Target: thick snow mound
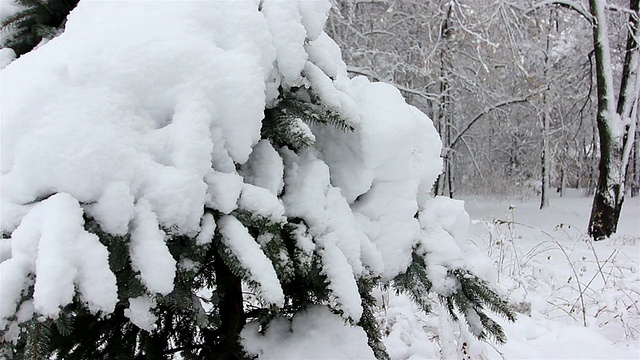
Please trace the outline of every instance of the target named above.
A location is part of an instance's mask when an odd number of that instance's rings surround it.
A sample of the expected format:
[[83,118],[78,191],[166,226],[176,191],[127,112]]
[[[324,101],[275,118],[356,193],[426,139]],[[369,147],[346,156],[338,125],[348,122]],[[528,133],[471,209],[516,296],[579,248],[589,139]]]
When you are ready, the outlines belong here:
[[33,303],[35,310],[44,315],[55,317],[59,313],[59,308],[71,302],[77,289],[91,311],[114,311],[117,300],[116,278],[108,269],[108,252],[95,235],[84,230],[83,225],[82,210],[77,200],[68,194],[59,193],[35,205],[22,220],[20,227],[13,232],[10,244],[12,256],[0,264],[0,329],[6,325],[6,319],[16,311],[15,305],[20,299],[21,293],[30,285],[29,274],[38,273],[34,283]]
[[367,336],[361,328],[348,326],[340,316],[332,314],[327,307],[314,306],[296,315],[292,321],[282,318],[277,318],[272,322],[264,335],[259,334],[259,324],[250,324],[246,326],[242,333],[244,347],[247,352],[259,355],[259,359],[375,359],[373,352],[367,344]]

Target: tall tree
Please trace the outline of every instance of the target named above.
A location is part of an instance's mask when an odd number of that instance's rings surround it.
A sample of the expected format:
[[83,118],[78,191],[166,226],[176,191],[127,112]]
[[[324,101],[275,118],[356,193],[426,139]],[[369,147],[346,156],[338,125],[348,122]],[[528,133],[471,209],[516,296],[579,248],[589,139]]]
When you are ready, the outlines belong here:
[[593,39],[596,63],[597,90],[598,102],[597,122],[600,142],[600,157],[598,182],[592,208],[588,231],[594,239],[599,240],[608,237],[616,231],[618,221],[624,198],[628,162],[633,145],[638,114],[640,51],[638,47],[638,39],[640,38],[638,0],[630,0],[627,32],[627,40],[619,93],[616,101],[606,9],[606,0],[589,0],[590,10],[593,20]]
[[[549,195],[550,185],[549,187],[550,177],[549,172],[551,167],[550,158],[550,146],[549,142],[550,134],[550,115],[547,102],[549,85],[547,84],[546,89],[542,89],[542,107],[541,112],[542,134],[541,167],[541,198],[540,207],[541,209],[549,206]],[[546,36],[544,56],[543,70],[545,81],[549,72],[551,57],[551,37],[555,27],[554,24],[554,16],[553,9],[550,9],[548,23],[548,27]]]

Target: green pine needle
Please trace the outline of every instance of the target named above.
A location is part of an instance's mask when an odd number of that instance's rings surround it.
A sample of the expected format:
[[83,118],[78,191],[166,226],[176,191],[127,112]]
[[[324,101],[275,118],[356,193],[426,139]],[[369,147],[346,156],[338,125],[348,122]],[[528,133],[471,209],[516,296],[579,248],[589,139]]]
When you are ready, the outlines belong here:
[[287,94],[280,101],[276,107],[265,110],[265,117],[262,128],[262,138],[268,139],[278,146],[286,146],[296,152],[298,152],[312,145],[315,141],[308,128],[303,128],[300,122],[309,125],[331,125],[339,128],[345,131],[353,131],[354,127],[334,112],[312,102],[302,100],[291,94]]
[[426,313],[431,313],[431,307],[427,295],[431,291],[432,284],[428,277],[426,270],[426,266],[425,259],[414,251],[412,254],[412,261],[406,271],[406,272],[395,277],[393,281],[393,285],[398,291],[409,294],[409,296],[420,309]]
[[463,269],[449,270],[448,275],[456,278],[460,285],[459,289],[454,293],[447,296],[440,296],[440,300],[446,307],[450,315],[454,320],[458,319],[455,309],[462,314],[468,314],[473,311],[478,317],[483,329],[477,329],[477,324],[471,322],[468,316],[464,316],[471,332],[481,340],[485,340],[489,336],[493,338],[497,343],[502,343],[506,342],[506,337],[504,331],[500,325],[486,315],[484,311],[485,307],[497,314],[511,321],[515,321],[516,317],[515,313],[510,308],[505,300],[500,297],[490,286],[487,282],[479,278],[467,270]]
[[[438,299],[447,310],[451,318],[455,321],[459,321],[459,315],[462,315],[470,330],[478,339],[484,340],[489,336],[499,343],[505,343],[506,337],[502,327],[484,313],[485,308],[511,321],[515,321],[516,317],[514,312],[510,308],[508,304],[498,293],[493,290],[489,284],[466,269],[457,269],[448,271],[448,276],[456,279],[459,285],[457,291],[451,294],[439,294]],[[412,255],[412,261],[405,273],[396,276],[392,284],[398,291],[407,293],[420,309],[427,313],[431,310],[427,294],[431,289],[432,284],[428,277],[425,259],[414,251]],[[478,328],[478,324],[471,319],[475,314],[480,321],[481,328]]]

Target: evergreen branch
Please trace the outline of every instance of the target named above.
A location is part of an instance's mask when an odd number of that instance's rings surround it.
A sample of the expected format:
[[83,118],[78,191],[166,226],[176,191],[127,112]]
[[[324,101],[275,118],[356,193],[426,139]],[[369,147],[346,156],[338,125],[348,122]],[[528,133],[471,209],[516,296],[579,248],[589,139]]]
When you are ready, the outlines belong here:
[[5,18],[0,24],[2,30],[6,30],[6,28],[11,27],[17,27],[24,21],[29,21],[31,16],[34,16],[36,12],[36,8],[30,8],[25,10],[18,12]]
[[254,239],[265,239],[265,241],[258,241],[262,250],[272,263],[278,277],[281,282],[288,282],[294,275],[293,262],[283,238],[284,225],[275,220],[242,210],[236,210],[231,214],[247,228]]
[[313,257],[313,251],[307,251],[301,248],[299,244],[299,237],[311,237],[306,224],[302,218],[292,218],[283,228],[282,237],[290,257],[293,260],[295,272],[300,276],[305,277],[312,271]]
[[492,319],[483,312],[478,310],[476,313],[480,319],[483,326],[487,331],[485,332],[490,335],[491,335],[496,342],[502,344],[507,342],[507,338],[502,327],[498,324]]
[[215,245],[217,249],[218,253],[225,264],[233,274],[239,278],[248,285],[249,285],[251,289],[257,292],[257,290],[260,287],[258,283],[252,280],[249,270],[245,268],[239,258],[235,255],[231,249],[227,247],[224,243],[217,234],[214,238]]
[[382,340],[381,332],[373,310],[377,305],[375,297],[371,293],[377,280],[362,278],[358,280],[358,288],[362,301],[363,313],[357,325],[363,329],[367,335],[369,347],[373,350],[376,359],[381,360],[390,360],[390,357]]
[[18,0],[16,1],[25,8],[4,19],[0,25],[3,32],[15,31],[3,40],[3,47],[7,47],[13,49],[18,56],[30,51],[34,48],[44,39],[49,39],[55,37],[64,27],[67,16],[80,0]]
[[54,320],[54,325],[58,332],[63,336],[69,336],[75,330],[73,322],[73,316],[71,311],[61,311],[57,319]]
[[18,356],[19,359],[31,359],[36,360],[48,358],[51,352],[50,347],[50,328],[48,323],[52,320],[46,320],[42,322],[38,321],[35,317],[28,322],[22,327],[26,333],[26,337],[24,347],[21,356]]
[[430,292],[432,285],[431,281],[429,280],[426,268],[425,258],[419,255],[414,251],[412,254],[412,261],[405,272],[395,277],[393,281],[393,286],[401,292],[408,293],[411,299],[418,305],[420,309],[426,313],[431,312],[431,307],[428,299],[426,295]]
[[300,114],[287,107],[288,103],[282,100],[276,108],[265,110],[265,118],[261,130],[261,134],[262,138],[270,140],[279,147],[286,146],[296,152],[298,152],[310,146],[315,142],[315,138],[311,135],[308,128],[303,128],[300,122],[304,121]]
[[505,300],[496,292],[491,287],[485,280],[479,278],[467,270],[461,269],[457,269],[451,272],[458,280],[461,284],[461,288],[467,297],[474,300],[474,304],[478,306],[486,306],[493,312],[503,317],[512,322],[516,320],[516,315]]
[[331,125],[339,128],[345,131],[352,131],[356,129],[338,114],[320,105],[316,104],[312,101],[305,101],[290,94],[286,94],[273,109],[265,109],[265,116],[261,130],[262,138],[270,140],[279,146],[287,146],[296,152],[306,148],[315,142],[315,138],[311,132],[307,125]]
[[[439,298],[448,311],[453,320],[457,321],[456,309],[463,314],[466,322],[470,329],[471,333],[481,340],[485,340],[488,335],[492,337],[496,342],[501,343],[506,342],[506,337],[501,326],[489,317],[483,311],[485,307],[511,321],[515,321],[516,317],[514,312],[510,309],[506,301],[501,298],[489,285],[487,282],[479,278],[466,269],[457,269],[448,271],[448,275],[456,278],[460,286],[458,290],[452,294],[448,295],[440,295]],[[475,315],[480,321],[481,328],[477,328],[478,324],[470,319]]]
[[[301,102],[303,106],[307,106],[312,113],[316,114],[318,115],[302,119],[310,125],[331,125],[340,129],[346,132],[351,132],[355,130],[355,126],[349,122],[342,118],[340,114],[334,110],[329,108],[322,103],[321,97],[314,92],[313,88],[307,89],[311,102]],[[299,98],[293,98],[294,100],[301,101]]]

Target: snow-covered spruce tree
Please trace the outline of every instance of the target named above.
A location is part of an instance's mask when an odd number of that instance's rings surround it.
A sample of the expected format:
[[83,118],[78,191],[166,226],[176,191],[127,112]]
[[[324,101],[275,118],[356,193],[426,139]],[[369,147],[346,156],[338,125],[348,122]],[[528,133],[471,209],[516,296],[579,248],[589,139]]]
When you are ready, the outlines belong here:
[[474,335],[504,341],[503,330],[484,313],[486,308],[513,320],[513,313],[488,284],[469,271],[459,246],[465,240],[468,217],[459,202],[427,195],[441,168],[440,141],[428,117],[405,103],[396,88],[360,77],[349,79],[337,45],[322,31],[330,7],[327,1],[255,1],[235,2],[83,2],[70,14],[65,33],[3,69],[2,138],[2,233],[0,268],[0,337],[7,358],[123,359],[132,358],[236,358],[277,352],[285,338],[301,334],[317,343],[341,340],[345,347],[325,346],[328,357],[387,358],[375,317],[372,289],[382,282],[410,295],[423,310],[430,311],[426,293],[436,293],[454,318],[463,317]]
[[30,51],[40,43],[44,39],[51,39],[57,34],[64,25],[66,18],[69,13],[77,4],[79,0],[14,0],[21,9],[15,13],[2,20],[1,26],[3,35],[2,40],[2,47],[11,48],[18,56]]

